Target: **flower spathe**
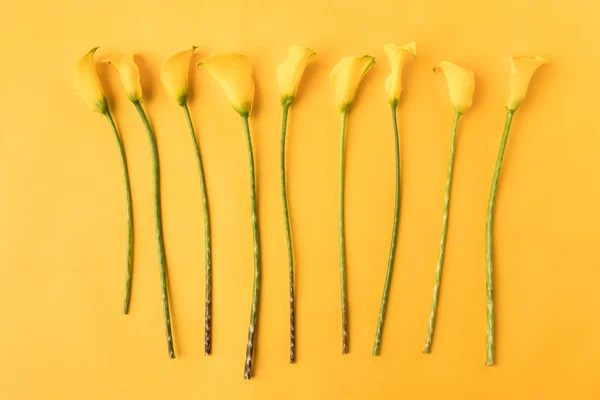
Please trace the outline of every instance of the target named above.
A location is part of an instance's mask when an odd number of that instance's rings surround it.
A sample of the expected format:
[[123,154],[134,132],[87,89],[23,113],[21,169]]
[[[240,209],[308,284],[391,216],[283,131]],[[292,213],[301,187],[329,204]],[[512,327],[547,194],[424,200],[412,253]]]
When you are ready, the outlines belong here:
[[474,72],[447,61],[443,61],[438,66],[434,68],[434,73],[437,68],[442,70],[446,77],[448,86],[450,101],[455,110],[460,114],[463,114],[471,107],[475,83]]
[[87,54],[80,59],[76,65],[74,73],[74,85],[77,92],[80,97],[85,104],[91,111],[104,114],[108,111],[107,101],[98,77],[94,60],[94,55],[98,48],[96,47],[90,50]]
[[409,59],[416,58],[416,43],[413,41],[404,46],[399,46],[388,44],[384,46],[384,50],[389,60],[391,67],[391,72],[385,83],[385,87],[388,94],[388,101],[391,105],[397,103],[403,87],[402,84],[402,73],[404,66]]
[[129,100],[134,103],[142,101],[142,89],[140,81],[140,74],[138,66],[135,62],[133,54],[128,54],[126,55],[118,55],[112,56],[102,61],[102,63],[108,63],[114,66],[117,70],[120,76],[121,81]]
[[354,99],[358,87],[360,83],[365,75],[375,63],[374,57],[367,55],[360,57],[348,57],[341,60],[332,70],[330,77],[334,92],[334,103],[340,112],[346,111],[351,105]]
[[254,99],[254,82],[252,78],[252,63],[248,56],[237,53],[216,53],[198,64],[198,66],[205,66],[222,87],[227,97],[235,111],[242,115],[247,115],[251,113]]
[[517,57],[511,56],[511,72],[505,98],[507,111],[516,111],[526,96],[530,81],[534,74],[540,66],[549,63],[549,60],[543,57],[537,56],[527,56]]
[[194,46],[189,49],[177,53],[166,60],[161,67],[161,81],[166,90],[177,102],[181,106],[186,103],[188,95],[188,86],[189,66],[191,58],[197,46]]
[[295,97],[300,81],[307,66],[311,59],[316,53],[310,49],[301,46],[291,45],[288,50],[288,57],[285,62],[280,65],[277,70],[277,78],[280,94],[281,104],[291,104]]

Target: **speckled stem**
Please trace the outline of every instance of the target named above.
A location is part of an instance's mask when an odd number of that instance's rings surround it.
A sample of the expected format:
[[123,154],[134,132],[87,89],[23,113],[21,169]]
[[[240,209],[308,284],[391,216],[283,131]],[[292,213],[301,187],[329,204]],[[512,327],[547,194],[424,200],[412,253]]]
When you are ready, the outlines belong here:
[[493,266],[492,262],[493,240],[492,229],[494,205],[499,177],[514,112],[515,111],[507,111],[506,121],[499,151],[491,188],[486,221],[486,301],[487,319],[486,342],[486,365],[490,366],[494,365],[494,316],[493,293]]
[[436,314],[439,297],[442,269],[444,258],[444,254],[447,231],[449,215],[449,207],[451,190],[451,186],[455,147],[455,141],[457,130],[458,122],[461,115],[458,111],[455,114],[451,140],[450,153],[447,174],[445,195],[442,230],[440,244],[438,260],[436,270],[433,295],[432,307],[430,312],[428,330],[424,353],[430,353],[432,344],[432,340],[436,321]]
[[339,193],[339,254],[340,285],[341,289],[342,328],[342,354],[346,354],[349,352],[348,339],[348,310],[347,301],[346,278],[345,236],[344,219],[344,202],[345,158],[345,141],[346,129],[347,111],[341,111],[341,129],[340,148]]
[[389,295],[389,291],[393,269],[398,230],[400,195],[400,149],[398,133],[396,110],[397,110],[397,101],[394,101],[391,105],[395,146],[395,203],[392,236],[384,287],[379,315],[378,322],[373,350],[373,356],[379,355],[382,332],[387,305]]
[[212,342],[211,338],[212,316],[212,276],[211,253],[211,243],[210,220],[204,171],[201,153],[187,103],[183,103],[182,107],[184,111],[188,125],[195,151],[200,181],[201,197],[203,209],[203,216],[205,239],[205,335],[204,339],[205,343],[205,355],[210,355]]
[[123,314],[128,314],[132,287],[133,261],[133,221],[132,200],[129,176],[125,150],[122,140],[119,134],[115,123],[108,108],[104,114],[108,121],[114,134],[115,140],[117,144],[120,156],[126,195],[126,219],[127,223],[126,268],[125,294],[122,309]]
[[295,280],[293,250],[288,205],[286,183],[285,160],[285,149],[287,125],[287,120],[290,103],[285,102],[282,104],[283,110],[281,132],[280,159],[281,190],[286,236],[288,263],[289,283],[289,298],[290,314],[289,318],[290,330],[290,363],[295,364]]
[[242,118],[247,142],[250,172],[251,209],[252,217],[253,238],[254,248],[254,278],[252,304],[248,337],[244,374],[244,379],[250,379],[252,375],[253,351],[254,353],[259,301],[260,279],[260,264],[259,237],[257,213],[256,186],[255,181],[254,158],[251,138],[248,120],[248,114],[241,114]]
[[158,150],[156,140],[146,114],[140,102],[136,101],[134,104],[139,114],[147,133],[151,148],[153,169],[154,186],[154,207],[156,235],[158,251],[162,301],[168,351],[169,358],[174,359],[175,355],[169,306],[168,277],[166,256],[163,236],[162,223],[160,183],[160,174]]

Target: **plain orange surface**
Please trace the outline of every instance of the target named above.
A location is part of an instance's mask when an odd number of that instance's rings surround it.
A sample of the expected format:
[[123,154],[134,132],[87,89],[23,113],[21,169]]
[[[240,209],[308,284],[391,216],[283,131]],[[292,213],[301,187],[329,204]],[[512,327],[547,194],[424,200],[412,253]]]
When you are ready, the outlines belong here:
[[[600,4],[585,0],[425,1],[301,1],[95,1],[11,1],[0,16],[0,316],[0,397],[4,399],[435,399],[599,399],[600,305],[598,293],[600,228],[600,146],[598,131]],[[214,355],[203,356],[203,232],[199,185],[194,155],[183,114],[159,83],[159,66],[168,56],[191,45],[199,45],[194,62],[218,51],[240,51],[253,58],[257,91],[251,126],[256,153],[263,273],[255,379],[242,380],[252,286],[252,252],[247,157],[241,122],[207,71],[192,71],[191,109],[204,156],[214,238]],[[131,315],[120,315],[125,267],[125,204],[118,153],[106,121],[86,109],[73,90],[73,67],[78,58],[99,44],[98,60],[118,52],[136,52],[141,69],[146,108],[158,136],[163,180],[164,226],[171,283],[177,360],[168,360],[163,328],[152,209],[150,152],[143,127],[110,65],[98,68],[127,150],[133,187],[135,230],[135,268]],[[545,55],[552,61],[535,75],[527,98],[515,117],[500,182],[495,227],[496,246],[497,366],[485,367],[485,279],[484,230],[488,194],[504,121],[503,94],[509,77],[509,54]],[[347,243],[350,320],[350,355],[341,356],[337,230],[338,114],[331,102],[329,71],[341,57],[366,54],[376,56],[377,64],[364,80],[349,118],[347,149]],[[289,192],[297,266],[297,365],[288,365],[287,263],[279,184],[279,133],[281,113],[274,72],[292,43],[309,47],[319,53],[307,71],[289,119]],[[403,44],[415,39],[419,59],[405,69],[405,88],[398,111],[402,150],[402,201],[397,259],[380,358],[371,355],[391,235],[394,183],[393,140],[384,84],[389,68],[382,49],[385,43]],[[433,354],[423,355],[441,225],[444,186],[453,114],[443,76],[430,70],[445,59],[476,71],[475,104],[460,122],[445,265]]]

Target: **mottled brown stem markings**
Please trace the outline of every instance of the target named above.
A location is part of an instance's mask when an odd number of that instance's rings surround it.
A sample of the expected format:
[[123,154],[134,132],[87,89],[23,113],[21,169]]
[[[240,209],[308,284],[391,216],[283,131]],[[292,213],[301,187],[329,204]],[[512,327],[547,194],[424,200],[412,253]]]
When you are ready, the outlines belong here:
[[341,111],[341,127],[340,150],[339,190],[339,213],[338,217],[339,229],[339,260],[341,296],[342,322],[342,354],[346,354],[349,352],[348,339],[348,310],[347,301],[346,278],[345,236],[344,217],[344,196],[345,164],[345,139],[346,129],[347,111]]
[[439,252],[436,270],[434,285],[433,297],[429,320],[428,330],[425,347],[423,353],[431,353],[432,340],[435,327],[441,280],[442,269],[444,258],[445,247],[447,232],[449,217],[449,211],[452,177],[455,148],[455,142],[459,118],[462,115],[457,111],[455,114],[450,146],[450,153],[447,174],[442,229]]
[[211,254],[211,242],[210,221],[205,178],[201,153],[187,103],[183,103],[182,107],[184,111],[188,125],[195,151],[200,181],[201,197],[203,209],[203,216],[205,239],[205,333],[204,337],[205,345],[205,355],[210,355],[212,342],[211,338],[212,306],[212,277]]
[[136,101],[134,104],[139,114],[147,133],[151,148],[153,169],[154,186],[154,203],[155,223],[157,244],[159,260],[159,269],[164,320],[169,358],[174,359],[175,355],[169,306],[168,277],[166,256],[163,235],[161,206],[160,183],[160,175],[158,149],[155,137],[145,112],[140,102]]
[[491,188],[486,221],[486,310],[487,314],[486,323],[486,365],[490,366],[494,365],[494,313],[493,290],[493,260],[492,256],[493,248],[493,218],[494,206],[500,172],[507,142],[514,112],[509,110],[507,113],[505,125],[497,160]]
[[123,143],[111,114],[107,107],[104,114],[108,121],[114,134],[115,139],[119,150],[124,180],[124,184],[126,195],[126,210],[127,232],[127,254],[125,293],[122,309],[123,314],[128,314],[129,310],[132,285],[133,263],[133,215],[131,190],[126,155]]
[[285,160],[285,149],[287,125],[288,113],[291,101],[282,103],[283,111],[281,131],[280,162],[280,167],[281,189],[286,237],[288,262],[289,282],[289,297],[290,315],[289,319],[290,327],[290,363],[295,364],[295,280],[293,250],[288,205],[286,183]]
[[251,313],[244,372],[244,379],[250,379],[252,375],[253,351],[254,353],[259,302],[260,282],[260,264],[259,237],[257,213],[256,187],[255,178],[254,157],[248,119],[248,114],[241,114],[243,122],[247,143],[250,171],[250,183],[252,220],[254,251],[254,273],[253,292]]

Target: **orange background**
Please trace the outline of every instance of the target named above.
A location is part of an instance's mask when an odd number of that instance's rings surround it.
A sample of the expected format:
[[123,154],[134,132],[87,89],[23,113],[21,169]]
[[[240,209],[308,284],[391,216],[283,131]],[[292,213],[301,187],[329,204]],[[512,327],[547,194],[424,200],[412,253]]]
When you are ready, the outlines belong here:
[[[532,399],[598,399],[600,347],[599,297],[600,145],[598,137],[599,4],[591,1],[372,1],[354,4],[338,0],[274,1],[98,1],[11,2],[0,16],[0,128],[0,313],[0,397],[4,399],[281,399],[285,398]],[[214,355],[203,356],[203,232],[199,185],[193,150],[183,114],[159,83],[159,67],[166,57],[193,44],[199,46],[194,62],[220,50],[247,53],[254,62],[257,92],[251,127],[256,155],[263,273],[255,379],[242,380],[252,285],[252,250],[247,157],[241,122],[206,69],[192,72],[191,110],[204,156],[214,239]],[[163,216],[171,285],[177,360],[168,360],[163,328],[152,207],[150,150],[140,121],[110,65],[97,67],[126,147],[133,188],[135,231],[134,285],[130,316],[120,315],[125,267],[125,201],[118,153],[107,122],[87,110],[73,90],[72,71],[78,58],[99,44],[98,60],[118,52],[136,52],[141,69],[146,108],[158,137],[163,181]],[[503,95],[509,75],[509,54],[540,54],[552,60],[534,76],[527,99],[515,117],[500,182],[495,226],[497,366],[485,367],[485,288],[484,228],[488,194],[504,121]],[[339,118],[330,98],[329,71],[341,57],[364,54],[376,56],[377,64],[364,80],[349,118],[347,149],[347,242],[350,319],[350,355],[341,356],[337,226],[337,193]],[[290,115],[288,149],[289,191],[297,269],[297,365],[288,365],[287,263],[279,184],[279,133],[281,113],[274,72],[292,43],[311,47],[319,54],[308,68]],[[381,356],[371,354],[388,254],[393,213],[394,163],[390,114],[383,86],[390,68],[382,50],[385,43],[403,44],[415,39],[419,59],[405,70],[405,87],[398,112],[402,151],[402,193],[399,241]],[[440,60],[450,60],[476,72],[475,102],[459,126],[447,249],[433,354],[423,355],[440,234],[445,176],[453,114],[444,78],[430,71]]]

